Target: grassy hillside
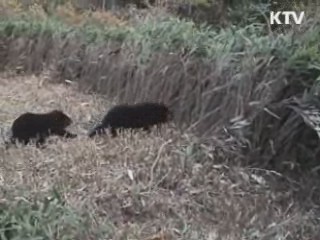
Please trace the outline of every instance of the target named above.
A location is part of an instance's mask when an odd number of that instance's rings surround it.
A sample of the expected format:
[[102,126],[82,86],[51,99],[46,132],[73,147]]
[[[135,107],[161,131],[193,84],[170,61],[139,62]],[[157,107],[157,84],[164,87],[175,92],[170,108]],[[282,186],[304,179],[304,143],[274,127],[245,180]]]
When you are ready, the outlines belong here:
[[[68,113],[75,122],[69,130],[80,134],[78,139],[67,141],[52,137],[49,146],[44,149],[38,149],[33,146],[14,148],[6,151],[2,145],[0,150],[1,168],[0,167],[1,189],[0,233],[11,234],[10,239],[160,239],[234,239],[285,239],[290,236],[294,239],[317,239],[319,222],[316,209],[310,208],[317,196],[311,196],[307,189],[295,192],[299,187],[296,183],[274,171],[236,166],[227,162],[228,155],[222,150],[223,146],[218,139],[209,147],[190,134],[182,134],[173,126],[164,128],[160,135],[155,132],[149,135],[142,132],[133,135],[124,134],[115,139],[107,137],[94,140],[88,139],[85,135],[99,117],[112,103],[93,95],[82,94],[74,87],[63,84],[53,85],[47,82],[46,76],[11,77],[4,74],[0,80],[1,121],[6,131],[10,127],[10,123],[23,111],[45,112],[53,108],[59,108]],[[304,186],[308,186],[315,183],[309,178]],[[302,203],[300,196],[304,196]]]
[[[26,111],[40,112],[59,107],[69,114],[76,123],[71,128],[81,136],[72,142],[54,139],[46,149],[37,149],[32,146],[9,150],[1,149],[1,191],[0,233],[11,234],[19,239],[188,239],[319,239],[319,177],[318,173],[319,139],[314,129],[305,123],[301,111],[297,113],[289,107],[293,100],[308,106],[319,92],[320,63],[319,46],[320,30],[319,19],[310,16],[301,26],[294,26],[281,34],[273,32],[265,25],[254,21],[228,25],[223,28],[180,19],[163,9],[127,12],[125,17],[102,11],[80,11],[70,4],[58,6],[48,13],[41,5],[33,5],[29,8],[3,1],[0,7],[0,69],[3,73],[0,82],[0,96],[2,129],[7,130],[18,115]],[[115,140],[108,137],[95,141],[87,139],[85,134],[103,115],[114,104],[140,101],[163,101],[173,109],[175,117],[174,122],[159,134],[125,134]]]

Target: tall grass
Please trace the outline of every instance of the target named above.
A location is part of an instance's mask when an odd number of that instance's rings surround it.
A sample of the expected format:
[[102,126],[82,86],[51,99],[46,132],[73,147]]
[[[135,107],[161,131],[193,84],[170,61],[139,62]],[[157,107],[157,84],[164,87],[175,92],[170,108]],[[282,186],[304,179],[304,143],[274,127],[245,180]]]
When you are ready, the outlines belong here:
[[[78,83],[81,89],[87,91],[96,91],[120,102],[155,101],[164,101],[175,111],[175,121],[179,126],[193,130],[201,136],[210,138],[214,134],[222,134],[224,126],[228,126],[231,119],[238,118],[252,119],[264,111],[265,107],[279,97],[284,89],[292,85],[298,85],[296,91],[290,94],[296,95],[312,88],[320,74],[319,68],[320,58],[317,53],[320,30],[317,20],[285,34],[266,34],[263,25],[253,24],[243,27],[234,26],[222,29],[214,29],[206,25],[197,26],[191,22],[170,17],[157,22],[150,19],[137,25],[116,27],[107,25],[99,25],[87,23],[81,26],[71,26],[56,18],[48,18],[44,20],[24,17],[20,19],[1,20],[0,25],[0,34],[4,47],[1,54],[6,57],[2,58],[2,65],[11,68],[19,68],[28,73],[39,73],[50,66],[55,81],[63,81],[67,79]],[[260,148],[267,144],[263,139],[262,127],[268,123],[258,123],[253,131],[252,146]]]
[[[318,182],[316,178],[317,160],[319,139],[315,138],[313,130],[303,125],[303,120],[285,107],[285,102],[293,97],[303,99],[304,93],[311,94],[318,91],[318,81],[320,74],[320,57],[318,53],[320,32],[319,21],[313,20],[298,28],[283,34],[267,34],[263,25],[253,24],[218,29],[171,17],[145,21],[135,24],[121,25],[103,24],[87,20],[76,25],[56,16],[42,18],[19,14],[12,17],[2,18],[0,22],[0,65],[2,71],[8,70],[24,74],[40,74],[44,71],[50,70],[52,82],[72,83],[84,91],[99,93],[118,103],[131,103],[141,101],[164,101],[174,112],[176,126],[186,130],[191,130],[199,136],[201,140],[180,141],[162,153],[161,140],[157,137],[115,140],[107,141],[107,149],[88,144],[82,139],[69,145],[54,145],[45,152],[26,151],[18,156],[13,154],[7,158],[16,166],[21,160],[25,165],[31,159],[41,159],[38,164],[44,168],[37,181],[48,178],[65,185],[68,193],[77,198],[74,202],[86,204],[91,207],[94,217],[100,219],[108,217],[121,232],[115,234],[112,229],[106,228],[105,235],[118,235],[119,239],[134,232],[139,236],[144,232],[155,232],[154,226],[165,224],[174,229],[182,238],[187,236],[191,239],[214,239],[215,234],[232,238],[263,239],[275,238],[286,239],[289,235],[294,239],[305,239],[317,236],[317,212],[311,206],[320,204],[314,189]],[[96,227],[85,229],[84,224],[95,224],[93,217],[76,213],[55,195],[56,200],[52,205],[46,200],[40,200],[32,207],[30,198],[25,202],[13,201],[2,208],[0,224],[1,229],[7,229],[14,219],[21,230],[14,228],[12,234],[26,238],[26,233],[33,237],[81,239],[98,235]],[[268,162],[276,170],[290,169],[292,165],[298,168],[298,176],[295,182],[276,172],[260,169]],[[33,186],[35,169],[29,167],[23,170],[28,176],[23,184]],[[237,165],[248,162],[258,165],[255,169],[229,167],[228,160]],[[127,231],[123,225],[116,226],[118,220],[134,222]],[[104,108],[100,104],[93,108],[92,113]],[[130,180],[130,171],[135,173],[136,182]],[[212,230],[212,236],[203,236],[207,229]],[[243,120],[249,121],[249,127],[242,128]],[[134,168],[128,172],[128,159]],[[8,179],[7,186],[17,186]],[[12,180],[19,174],[12,171]],[[307,198],[307,200],[296,202],[297,198]],[[273,180],[279,188],[284,186],[285,190],[274,187]],[[70,106],[78,114],[78,107]],[[124,152],[122,140],[127,142]],[[55,174],[48,173],[48,165]],[[64,105],[70,104],[64,98]],[[197,230],[206,226],[204,231]]]

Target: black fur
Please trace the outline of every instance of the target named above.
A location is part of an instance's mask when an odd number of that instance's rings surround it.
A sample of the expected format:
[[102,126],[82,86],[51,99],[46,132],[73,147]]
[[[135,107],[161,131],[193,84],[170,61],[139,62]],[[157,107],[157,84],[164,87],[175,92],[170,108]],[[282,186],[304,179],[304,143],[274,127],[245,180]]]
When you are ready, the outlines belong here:
[[122,129],[129,128],[133,129],[144,128],[142,129],[150,133],[150,127],[164,123],[171,121],[173,116],[171,111],[164,104],[154,103],[140,103],[133,105],[120,105],[116,106],[109,110],[102,120],[101,124],[97,125],[93,130],[89,132],[89,137],[93,137],[98,134],[104,134],[106,128],[110,128],[110,131],[113,137],[117,136],[116,129]]
[[52,111],[47,113],[39,114],[27,112],[18,117],[13,123],[11,129],[12,135],[9,142],[14,143],[19,142],[25,145],[29,143],[33,140],[35,141],[37,146],[44,144],[45,140],[51,135],[55,135],[67,138],[74,138],[78,136],[65,130],[72,122],[71,118],[65,114],[61,111],[57,110]]

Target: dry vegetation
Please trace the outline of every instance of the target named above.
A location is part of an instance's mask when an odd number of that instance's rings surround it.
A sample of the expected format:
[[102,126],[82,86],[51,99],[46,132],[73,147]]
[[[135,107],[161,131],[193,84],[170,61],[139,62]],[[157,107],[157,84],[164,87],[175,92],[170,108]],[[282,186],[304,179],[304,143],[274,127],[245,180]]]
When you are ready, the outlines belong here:
[[[74,120],[73,130],[80,135],[78,139],[68,141],[52,138],[51,143],[46,149],[41,150],[31,146],[5,151],[1,149],[1,201],[3,205],[11,200],[14,205],[17,201],[32,202],[35,195],[39,198],[47,196],[55,187],[68,206],[85,220],[77,222],[75,217],[69,219],[67,210],[59,217],[50,222],[39,210],[39,223],[33,226],[26,212],[26,218],[18,220],[21,225],[20,239],[28,233],[35,238],[47,236],[51,239],[212,239],[315,239],[319,236],[316,209],[309,211],[313,196],[305,196],[303,204],[295,196],[294,189],[298,190],[299,186],[275,172],[263,170],[238,167],[222,163],[225,157],[214,144],[210,147],[201,144],[196,137],[189,134],[181,134],[172,125],[163,129],[161,134],[153,133],[149,135],[142,132],[131,135],[127,133],[115,139],[108,137],[92,140],[85,136],[86,132],[95,122],[91,117],[96,117],[112,105],[99,97],[79,93],[74,87],[63,84],[54,85],[48,84],[45,76],[37,77],[11,77],[1,76],[0,85],[1,120],[6,129],[18,114],[25,111],[46,111],[53,108],[60,108],[67,112]],[[41,229],[40,233],[30,230],[30,226]],[[87,226],[81,231],[79,227],[84,221]],[[66,221],[65,224],[56,224],[55,221]],[[152,238],[152,234],[159,234],[158,238]],[[164,236],[160,237],[159,228]],[[69,237],[63,236],[67,232]]]
[[[318,51],[320,34],[319,19],[313,18],[281,35],[269,32],[270,29],[245,19],[239,25],[218,29],[175,18],[163,9],[138,11],[130,9],[121,16],[102,11],[81,11],[71,4],[58,5],[50,9],[35,3],[28,8],[13,0],[0,2],[0,116],[3,137],[16,117],[26,111],[43,112],[58,108],[70,115],[75,123],[69,129],[79,134],[78,139],[64,140],[53,137],[46,149],[38,149],[32,146],[6,149],[0,145],[0,240],[4,238],[1,234],[13,226],[11,233],[19,239],[139,239],[154,240],[182,239],[279,240],[320,240],[319,216],[320,196],[319,162],[319,138],[314,130],[306,125],[300,115],[289,109],[287,103],[294,97],[304,102],[306,97],[319,94],[320,59]],[[87,132],[113,104],[141,101],[164,101],[174,110],[175,122],[162,129],[161,133],[128,132],[114,139],[107,136],[93,140],[86,137]],[[241,17],[252,14],[241,9]],[[227,5],[217,4],[223,9]]]

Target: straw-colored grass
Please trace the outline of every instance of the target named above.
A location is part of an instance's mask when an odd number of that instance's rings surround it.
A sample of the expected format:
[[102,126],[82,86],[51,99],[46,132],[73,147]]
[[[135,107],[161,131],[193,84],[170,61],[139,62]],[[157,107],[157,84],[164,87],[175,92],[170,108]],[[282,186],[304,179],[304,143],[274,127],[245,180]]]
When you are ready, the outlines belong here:
[[[172,124],[162,129],[161,133],[154,132],[150,134],[139,132],[132,135],[128,132],[114,139],[107,136],[93,140],[86,137],[87,131],[102,114],[114,104],[96,96],[79,93],[74,87],[66,84],[48,84],[45,77],[9,77],[3,75],[0,79],[0,119],[4,128],[8,129],[11,123],[17,116],[26,111],[43,112],[56,108],[61,109],[71,116],[74,122],[70,130],[79,134],[78,139],[64,140],[52,137],[46,149],[38,149],[32,146],[12,148],[7,151],[1,148],[0,157],[1,201],[13,206],[23,195],[30,202],[36,196],[44,196],[54,188],[58,189],[67,205],[72,207],[80,215],[86,212],[89,223],[85,228],[78,225],[66,239],[221,239],[285,239],[316,239],[318,226],[315,210],[307,210],[294,199],[293,185],[273,172],[230,166],[220,163],[227,156],[219,155],[214,145],[206,147],[198,142],[192,135],[179,133]],[[53,220],[45,223],[40,221],[36,227],[43,229],[42,233],[33,232],[33,237],[48,235],[61,237]],[[21,220],[21,232],[34,229]],[[71,217],[57,225],[71,227],[67,224]],[[310,200],[305,200],[303,206],[307,206]],[[102,230],[99,236],[93,235]],[[14,199],[9,202],[9,195]],[[282,179],[282,183],[277,182]]]

